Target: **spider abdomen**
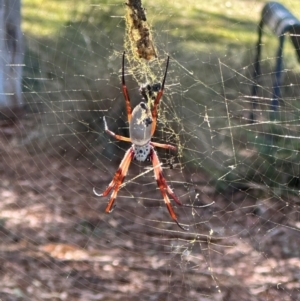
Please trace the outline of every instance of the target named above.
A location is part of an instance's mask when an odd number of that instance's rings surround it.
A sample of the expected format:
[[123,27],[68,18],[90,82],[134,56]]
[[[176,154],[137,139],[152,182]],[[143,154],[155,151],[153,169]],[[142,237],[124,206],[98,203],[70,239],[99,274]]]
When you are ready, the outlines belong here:
[[146,161],[149,157],[149,156],[151,149],[150,143],[145,144],[147,145],[141,146],[140,146],[133,144],[134,155],[134,159],[138,160],[136,161],[142,161],[140,162]]
[[141,102],[136,106],[132,112],[132,116],[130,121],[129,128],[130,135],[131,141],[134,145],[139,146],[143,146],[147,144],[150,140],[151,139],[152,121],[152,117],[151,112],[147,104],[143,102]]

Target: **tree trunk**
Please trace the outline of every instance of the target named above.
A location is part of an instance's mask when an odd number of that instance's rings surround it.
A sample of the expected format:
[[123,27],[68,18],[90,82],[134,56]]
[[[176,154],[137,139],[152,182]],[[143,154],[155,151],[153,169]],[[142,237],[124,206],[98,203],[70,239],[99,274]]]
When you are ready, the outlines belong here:
[[22,34],[20,26],[21,20],[21,0],[0,0],[0,120],[16,120],[21,114],[23,105],[22,98],[22,77],[23,51]]

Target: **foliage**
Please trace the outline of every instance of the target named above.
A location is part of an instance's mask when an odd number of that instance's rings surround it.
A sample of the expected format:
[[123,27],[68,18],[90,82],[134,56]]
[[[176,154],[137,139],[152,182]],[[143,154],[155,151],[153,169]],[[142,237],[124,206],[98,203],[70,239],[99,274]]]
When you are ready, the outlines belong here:
[[[175,61],[171,66],[172,71],[167,80],[174,88],[167,91],[172,98],[173,117],[164,110],[161,114],[163,130],[158,135],[173,134],[169,124],[176,126],[174,120],[179,120],[178,130],[182,129],[174,142],[182,144],[181,160],[189,173],[200,168],[206,170],[214,181],[228,179],[227,172],[231,184],[243,174],[243,180],[250,179],[260,182],[256,174],[263,175],[265,184],[272,185],[282,183],[284,188],[291,179],[286,179],[285,175],[291,164],[298,163],[298,144],[284,137],[285,133],[292,130],[293,124],[282,125],[287,119],[282,114],[276,125],[266,125],[268,114],[263,113],[262,124],[257,124],[256,129],[248,126],[247,112],[251,110],[249,99],[243,99],[240,95],[249,96],[252,77],[252,65],[257,37],[257,25],[264,2],[250,1],[177,1],[167,2],[159,0],[154,3],[150,1],[143,2],[147,9],[149,19],[154,29],[154,37],[160,58],[164,57],[166,52],[171,54]],[[42,122],[43,136],[39,137],[42,142],[52,144],[66,134],[75,134],[74,141],[70,138],[67,143],[70,148],[78,137],[85,139],[90,146],[96,132],[102,132],[103,126],[99,112],[110,110],[110,115],[115,119],[115,129],[125,128],[126,117],[120,87],[119,73],[120,67],[120,56],[124,47],[124,4],[119,1],[58,1],[24,0],[23,5],[23,27],[25,34],[27,50],[24,83],[25,97],[32,111],[34,103],[43,103],[47,113]],[[262,97],[270,98],[274,60],[265,58],[274,58],[277,40],[273,35],[267,32],[263,49],[262,73],[266,75],[262,80],[263,92]],[[292,48],[288,43],[285,49],[285,67],[291,71],[284,87],[289,86],[291,78],[297,76],[296,58]],[[298,120],[296,92],[283,88],[285,103],[293,114],[293,120]],[[295,11],[300,8],[300,4],[293,1],[282,1],[286,6]],[[38,74],[47,80],[40,84],[32,80]],[[206,116],[209,123],[203,122],[198,130],[199,119],[206,120]],[[267,104],[261,104],[262,112],[266,112]],[[274,129],[284,131],[279,135],[273,133]],[[223,129],[229,120],[232,128]],[[277,138],[271,143],[268,138],[270,135]],[[245,150],[251,152],[251,156],[245,158]],[[100,135],[98,143],[107,140]],[[231,153],[234,145],[237,150],[236,154]],[[138,85],[129,81],[129,87]],[[211,142],[213,134],[218,138]],[[70,99],[80,100],[74,104]],[[230,166],[236,166],[228,173]],[[220,151],[217,156],[213,149]],[[277,173],[282,173],[282,178],[278,177]],[[225,108],[228,101],[229,111]],[[171,111],[166,104],[164,108]]]

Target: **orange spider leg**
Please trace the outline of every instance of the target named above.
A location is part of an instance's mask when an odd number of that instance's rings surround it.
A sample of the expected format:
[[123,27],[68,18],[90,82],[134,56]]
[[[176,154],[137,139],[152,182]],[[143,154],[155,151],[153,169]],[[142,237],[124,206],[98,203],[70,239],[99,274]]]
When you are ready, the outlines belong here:
[[104,115],[103,119],[105,127],[105,131],[110,135],[114,137],[115,139],[128,142],[131,142],[131,139],[128,137],[123,136],[116,134],[110,130],[109,129],[107,125],[107,123]]
[[126,104],[126,108],[128,117],[128,122],[130,123],[131,118],[132,114],[132,109],[130,103],[130,99],[129,95],[128,90],[125,83],[125,70],[124,72],[125,66],[125,51],[123,52],[122,67],[122,87],[125,100]]
[[170,149],[176,151],[176,147],[172,145],[159,143],[150,141],[150,143],[152,146],[166,149]]
[[168,67],[169,63],[169,57],[168,55],[166,66],[165,72],[161,88],[158,93],[154,102],[152,112],[152,128],[151,135],[152,137],[154,133],[156,128],[157,118],[158,113],[157,112],[157,108],[159,104],[159,103],[164,91],[164,87],[167,74]]
[[119,189],[123,182],[125,177],[127,174],[130,163],[132,160],[134,156],[134,152],[132,148],[128,149],[124,156],[123,160],[121,162],[119,167],[112,180],[108,186],[102,194],[98,194],[95,189],[95,187],[93,190],[96,196],[107,196],[112,189],[113,189],[113,191],[110,199],[105,210],[106,213],[110,213],[113,209],[113,205],[118,193]]
[[157,184],[161,192],[168,210],[170,215],[172,218],[182,230],[186,231],[189,230],[180,225],[178,221],[175,213],[174,210],[171,205],[170,200],[167,194],[167,193],[170,195],[178,205],[182,205],[182,204],[179,200],[175,194],[166,182],[165,177],[164,179],[162,168],[161,168],[159,160],[155,150],[152,147],[150,155],[152,162],[153,165],[155,178],[157,182]]

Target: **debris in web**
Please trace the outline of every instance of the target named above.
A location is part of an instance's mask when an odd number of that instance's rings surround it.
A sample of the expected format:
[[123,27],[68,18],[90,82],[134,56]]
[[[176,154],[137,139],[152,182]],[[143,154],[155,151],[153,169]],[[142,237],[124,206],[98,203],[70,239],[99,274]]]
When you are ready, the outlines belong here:
[[141,0],[129,0],[126,3],[127,10],[126,17],[126,26],[131,48],[133,55],[137,56],[144,59],[148,61],[156,58],[157,56],[156,52],[152,38],[150,27],[147,21],[145,8],[142,5]]

